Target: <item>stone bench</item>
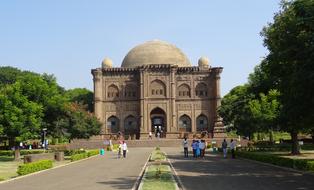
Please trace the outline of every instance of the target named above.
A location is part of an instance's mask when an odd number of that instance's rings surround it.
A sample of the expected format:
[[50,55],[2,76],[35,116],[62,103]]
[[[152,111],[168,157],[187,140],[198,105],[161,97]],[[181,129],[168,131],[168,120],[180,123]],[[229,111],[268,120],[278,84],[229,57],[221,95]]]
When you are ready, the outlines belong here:
[[24,163],[29,163],[41,160],[50,160],[55,161],[53,160],[59,161],[63,161],[64,159],[64,152],[58,152],[54,153],[49,153],[37,154],[33,154],[25,155],[24,158]]

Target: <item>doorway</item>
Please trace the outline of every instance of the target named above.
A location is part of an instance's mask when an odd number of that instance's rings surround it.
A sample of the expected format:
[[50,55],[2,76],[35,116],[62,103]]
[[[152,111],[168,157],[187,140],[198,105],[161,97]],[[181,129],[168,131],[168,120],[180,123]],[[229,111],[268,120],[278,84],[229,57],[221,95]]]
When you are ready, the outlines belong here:
[[157,107],[158,108],[153,109],[150,114],[151,122],[151,132],[156,136],[154,137],[161,138],[165,138],[166,136],[167,129],[166,120],[166,114],[161,108]]

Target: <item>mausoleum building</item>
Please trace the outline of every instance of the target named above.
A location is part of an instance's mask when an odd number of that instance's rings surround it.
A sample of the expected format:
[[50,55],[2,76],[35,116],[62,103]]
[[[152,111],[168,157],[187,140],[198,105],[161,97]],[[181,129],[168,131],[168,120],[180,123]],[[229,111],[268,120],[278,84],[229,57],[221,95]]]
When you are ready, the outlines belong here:
[[147,137],[150,131],[155,135],[159,135],[166,138],[176,138],[202,132],[208,133],[210,137],[216,137],[223,133],[223,127],[217,113],[221,98],[220,91],[220,74],[222,71],[222,67],[212,67],[207,57],[201,57],[198,62],[198,66],[193,66],[187,56],[177,47],[169,43],[157,40],[152,40],[139,45],[130,50],[123,60],[121,67],[113,67],[112,61],[107,58],[103,60],[101,68],[92,69],[94,88],[95,114],[103,124],[102,133],[106,135],[110,135],[120,133],[124,135],[128,138],[137,139]]

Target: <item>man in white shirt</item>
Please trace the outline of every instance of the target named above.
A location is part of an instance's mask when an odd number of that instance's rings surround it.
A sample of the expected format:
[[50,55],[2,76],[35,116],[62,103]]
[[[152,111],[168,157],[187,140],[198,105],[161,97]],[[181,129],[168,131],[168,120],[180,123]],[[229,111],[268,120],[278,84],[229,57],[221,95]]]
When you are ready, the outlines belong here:
[[123,157],[126,158],[127,149],[127,145],[125,141],[123,141],[122,147],[123,153]]
[[189,144],[188,146],[188,141],[186,137],[185,137],[182,143],[182,144],[184,148],[184,157],[187,158],[188,158],[188,148]]
[[237,142],[233,141],[233,139],[231,139],[230,146],[230,148],[233,160],[235,157],[235,153],[236,143]]

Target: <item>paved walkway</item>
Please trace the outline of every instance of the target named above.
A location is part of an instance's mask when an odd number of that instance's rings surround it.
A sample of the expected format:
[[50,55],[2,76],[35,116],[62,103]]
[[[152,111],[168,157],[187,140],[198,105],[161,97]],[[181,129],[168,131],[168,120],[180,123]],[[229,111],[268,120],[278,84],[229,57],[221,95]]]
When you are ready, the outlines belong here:
[[304,174],[297,172],[272,166],[270,166],[251,161],[239,159],[224,159],[219,155],[214,155],[208,156],[204,159],[194,160],[193,158],[185,159],[181,150],[177,148],[162,148],[162,150],[166,151],[183,184],[185,190],[191,190],[237,190],[295,190],[299,189],[306,190],[314,190],[314,175]]
[[99,156],[58,168],[30,176],[0,184],[0,190],[75,190],[90,190],[131,189],[135,182],[150,153],[154,149],[150,148],[131,148],[126,159],[116,159],[116,153],[106,152],[104,156]]

